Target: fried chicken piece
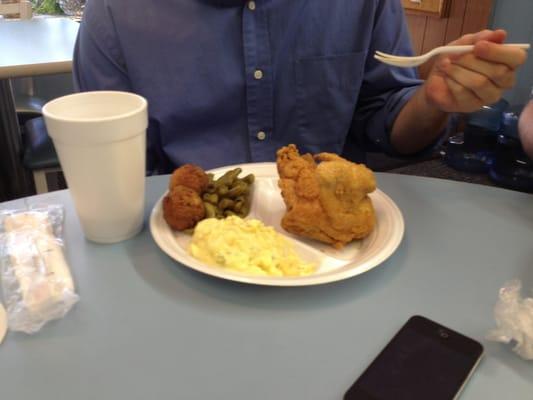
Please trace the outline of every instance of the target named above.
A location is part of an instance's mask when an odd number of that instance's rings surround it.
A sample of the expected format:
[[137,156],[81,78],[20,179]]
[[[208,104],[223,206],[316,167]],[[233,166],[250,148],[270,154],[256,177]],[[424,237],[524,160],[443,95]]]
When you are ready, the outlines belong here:
[[292,144],[277,150],[277,167],[280,178],[278,182],[287,210],[281,222],[282,227],[289,232],[324,242],[339,248],[353,240],[366,237],[372,230],[375,224],[375,215],[373,206],[368,194],[377,188],[373,172],[361,164],[352,163],[335,154],[329,153],[320,153],[313,158],[308,154],[301,156],[296,146]]
[[207,175],[203,169],[196,165],[192,164],[185,164],[175,170],[172,175],[169,182],[169,189],[179,185],[185,186],[192,189],[199,194],[205,191],[209,183],[209,179]]
[[202,220],[205,216],[205,206],[199,194],[194,190],[188,187],[181,185],[175,185],[163,199],[163,215],[165,220],[172,229],[179,230],[185,230],[194,227],[198,221]]

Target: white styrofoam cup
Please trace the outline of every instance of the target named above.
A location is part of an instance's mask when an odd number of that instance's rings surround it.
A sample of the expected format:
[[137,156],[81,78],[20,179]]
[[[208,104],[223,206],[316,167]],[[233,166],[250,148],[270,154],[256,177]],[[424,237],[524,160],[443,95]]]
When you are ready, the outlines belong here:
[[143,97],[132,93],[116,91],[96,91],[78,93],[61,97],[48,102],[42,110],[49,135],[53,142],[86,238],[92,241],[102,243],[115,243],[132,237],[142,229],[144,212],[145,194],[146,132],[148,123],[147,102]]

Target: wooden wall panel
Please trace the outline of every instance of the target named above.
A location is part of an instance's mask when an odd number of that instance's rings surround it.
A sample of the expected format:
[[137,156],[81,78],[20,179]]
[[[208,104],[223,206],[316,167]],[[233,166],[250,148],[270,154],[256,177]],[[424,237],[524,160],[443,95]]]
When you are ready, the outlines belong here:
[[421,53],[427,25],[428,19],[427,17],[419,15],[408,15],[408,21],[411,38],[413,48],[416,53],[419,54]]
[[492,11],[492,0],[469,0],[467,3],[466,8],[462,31],[462,35],[463,34],[479,31],[486,28]]
[[446,35],[443,43],[448,43],[458,38],[462,35],[463,29],[463,23],[465,18],[465,14],[467,2],[463,0],[453,0],[450,7],[450,12],[449,14]]
[[448,19],[442,19],[432,18],[426,17],[427,21],[426,30],[423,37],[422,54],[436,47],[441,45],[445,41]]
[[419,1],[411,0],[402,0],[402,4],[404,8],[410,12],[416,13],[420,13],[437,17],[446,17],[449,9],[449,4],[451,0],[417,0]]
[[[412,14],[407,9],[406,14],[414,50],[416,54],[424,53],[435,47],[444,45],[458,38],[464,34],[479,31],[488,27],[490,17],[492,10],[492,0],[452,0],[449,7],[449,13],[447,18],[439,18],[417,14]],[[431,65],[422,65],[419,70],[422,78],[426,77]]]

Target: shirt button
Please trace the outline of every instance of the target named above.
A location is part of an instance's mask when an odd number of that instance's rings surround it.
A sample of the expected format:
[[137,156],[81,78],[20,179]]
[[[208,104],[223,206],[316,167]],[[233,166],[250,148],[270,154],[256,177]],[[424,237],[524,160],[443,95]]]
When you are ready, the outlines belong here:
[[254,71],[254,78],[257,80],[261,80],[263,77],[263,73],[260,69]]
[[253,11],[257,8],[256,7],[255,1],[249,1],[248,4],[248,9],[252,11]]
[[265,139],[266,137],[266,133],[263,131],[259,131],[256,136],[258,140],[262,140],[261,141]]

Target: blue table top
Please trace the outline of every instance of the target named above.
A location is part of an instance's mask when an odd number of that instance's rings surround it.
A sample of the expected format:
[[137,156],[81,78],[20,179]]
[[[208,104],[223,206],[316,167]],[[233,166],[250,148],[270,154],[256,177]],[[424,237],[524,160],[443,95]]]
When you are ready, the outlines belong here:
[[[51,322],[34,336],[10,332],[0,347],[0,397],[8,399],[168,399],[338,399],[407,319],[414,314],[421,314],[483,342],[486,355],[463,393],[463,399],[531,399],[533,395],[533,363],[522,360],[507,346],[485,340],[486,333],[495,326],[493,312],[499,289],[508,280],[521,279],[526,289],[533,288],[533,196],[503,189],[428,178],[377,173],[379,187],[393,199],[405,215],[406,232],[400,248],[383,265],[352,279],[320,286],[293,288],[261,287],[230,282],[206,276],[182,266],[165,255],[154,242],[147,226],[136,238],[114,245],[99,245],[84,240],[68,191],[56,192],[0,205],[3,208],[44,201],[65,204],[67,214],[65,228],[66,252],[81,300],[62,320]],[[146,217],[167,186],[168,176],[147,178]]]

